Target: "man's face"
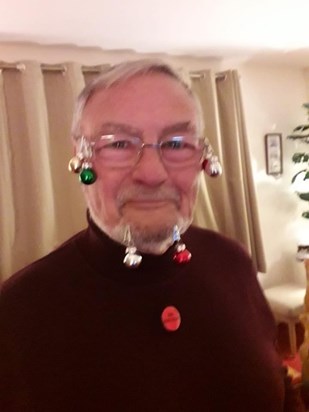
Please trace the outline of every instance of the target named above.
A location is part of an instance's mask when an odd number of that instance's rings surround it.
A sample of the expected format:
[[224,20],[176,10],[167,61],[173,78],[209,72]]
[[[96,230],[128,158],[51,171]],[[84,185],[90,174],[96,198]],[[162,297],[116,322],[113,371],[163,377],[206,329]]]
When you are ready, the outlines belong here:
[[[197,189],[197,180],[200,167],[198,162],[178,168],[165,166],[160,157],[159,151],[152,147],[145,147],[137,163],[132,166],[116,167],[94,155],[92,162],[98,178],[94,184],[83,187],[87,203],[94,220],[104,232],[117,241],[123,242],[125,229],[129,226],[136,246],[143,252],[162,253],[171,242],[173,226],[177,224],[182,230],[186,229],[191,220]],[[174,130],[178,135],[190,128],[196,129],[196,107],[193,99],[177,81],[163,74],[155,74],[136,76],[125,82],[97,92],[89,100],[84,110],[81,125],[82,134],[91,139],[120,129],[141,137],[144,143],[151,144],[159,142],[165,130]]]

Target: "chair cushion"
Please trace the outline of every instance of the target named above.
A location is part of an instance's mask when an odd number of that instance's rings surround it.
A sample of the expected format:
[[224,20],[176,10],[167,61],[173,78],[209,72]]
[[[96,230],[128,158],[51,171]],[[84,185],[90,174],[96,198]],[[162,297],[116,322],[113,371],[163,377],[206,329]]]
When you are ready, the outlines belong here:
[[274,314],[277,315],[289,318],[297,318],[304,310],[304,299],[306,291],[306,288],[295,284],[288,283],[269,288],[263,291]]

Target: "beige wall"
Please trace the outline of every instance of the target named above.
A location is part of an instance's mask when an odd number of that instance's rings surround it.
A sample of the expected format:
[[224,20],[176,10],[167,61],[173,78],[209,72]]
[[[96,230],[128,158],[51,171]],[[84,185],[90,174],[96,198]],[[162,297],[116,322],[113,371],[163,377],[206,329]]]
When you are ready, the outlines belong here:
[[[307,121],[305,112],[301,107],[302,103],[309,100],[309,73],[299,68],[253,63],[248,62],[224,61],[217,59],[194,58],[189,56],[176,56],[157,55],[178,66],[190,70],[197,70],[205,68],[220,70],[227,68],[238,68],[241,78],[241,83],[249,142],[251,151],[257,194],[263,239],[265,247],[268,270],[268,274],[265,280],[266,284],[272,284],[287,279],[305,283],[305,276],[303,265],[295,260],[295,255],[300,231],[306,231],[305,223],[307,223],[307,232],[309,235],[309,223],[300,217],[301,210],[307,205],[298,199],[291,191],[290,182],[294,171],[291,156],[296,146],[285,138],[297,124]],[[101,50],[97,48],[80,48],[72,46],[41,46],[33,44],[22,44],[0,43],[0,60],[7,62],[14,62],[20,60],[37,60],[43,63],[56,63],[72,61],[77,61],[87,65],[109,63],[113,64],[126,59],[133,59],[140,55],[130,51],[122,51],[114,52]],[[283,176],[277,179],[265,174],[264,134],[275,131],[283,134],[284,170]]]

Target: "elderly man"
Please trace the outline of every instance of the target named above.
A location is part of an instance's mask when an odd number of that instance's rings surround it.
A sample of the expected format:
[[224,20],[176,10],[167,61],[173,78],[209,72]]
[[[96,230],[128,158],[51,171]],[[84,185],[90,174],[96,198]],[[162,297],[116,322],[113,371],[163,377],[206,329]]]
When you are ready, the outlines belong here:
[[169,66],[157,61],[137,61],[116,66],[87,86],[79,97],[72,127],[75,155],[69,163],[70,170],[79,174],[88,207],[89,226],[50,254],[16,274],[3,285],[0,305],[0,408],[2,412],[104,411],[109,412],[213,412],[218,411],[257,412],[298,410],[292,401],[288,406],[282,369],[273,345],[275,334],[273,320],[257,282],[251,260],[239,245],[214,232],[190,227],[200,172],[204,170],[211,175],[220,174],[220,166],[202,136],[202,122],[198,102],[188,87]]

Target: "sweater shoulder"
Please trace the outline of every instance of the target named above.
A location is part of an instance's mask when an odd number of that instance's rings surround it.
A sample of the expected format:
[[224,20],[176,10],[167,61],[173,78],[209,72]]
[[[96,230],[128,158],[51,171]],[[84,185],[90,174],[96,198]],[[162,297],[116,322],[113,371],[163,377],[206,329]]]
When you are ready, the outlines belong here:
[[199,268],[198,270],[206,276],[206,273],[216,273],[215,277],[218,281],[225,282],[238,282],[257,282],[257,271],[249,253],[241,243],[222,234],[211,230],[195,227],[192,226],[183,238],[192,255],[192,261],[194,261],[195,268]]
[[242,244],[238,241],[233,239],[213,230],[202,228],[195,226],[191,226],[188,231],[184,236],[184,239],[189,243],[200,249],[208,250],[210,252],[217,253],[231,254],[235,257],[236,256],[246,259],[251,260],[248,252]]
[[11,291],[15,292],[21,289],[28,285],[36,285],[56,274],[58,269],[66,267],[69,269],[69,265],[74,264],[74,259],[70,259],[71,255],[76,255],[76,241],[85,235],[86,230],[83,230],[67,240],[55,249],[41,258],[33,262],[15,273],[8,279],[2,283],[0,291],[0,297],[10,293]]

